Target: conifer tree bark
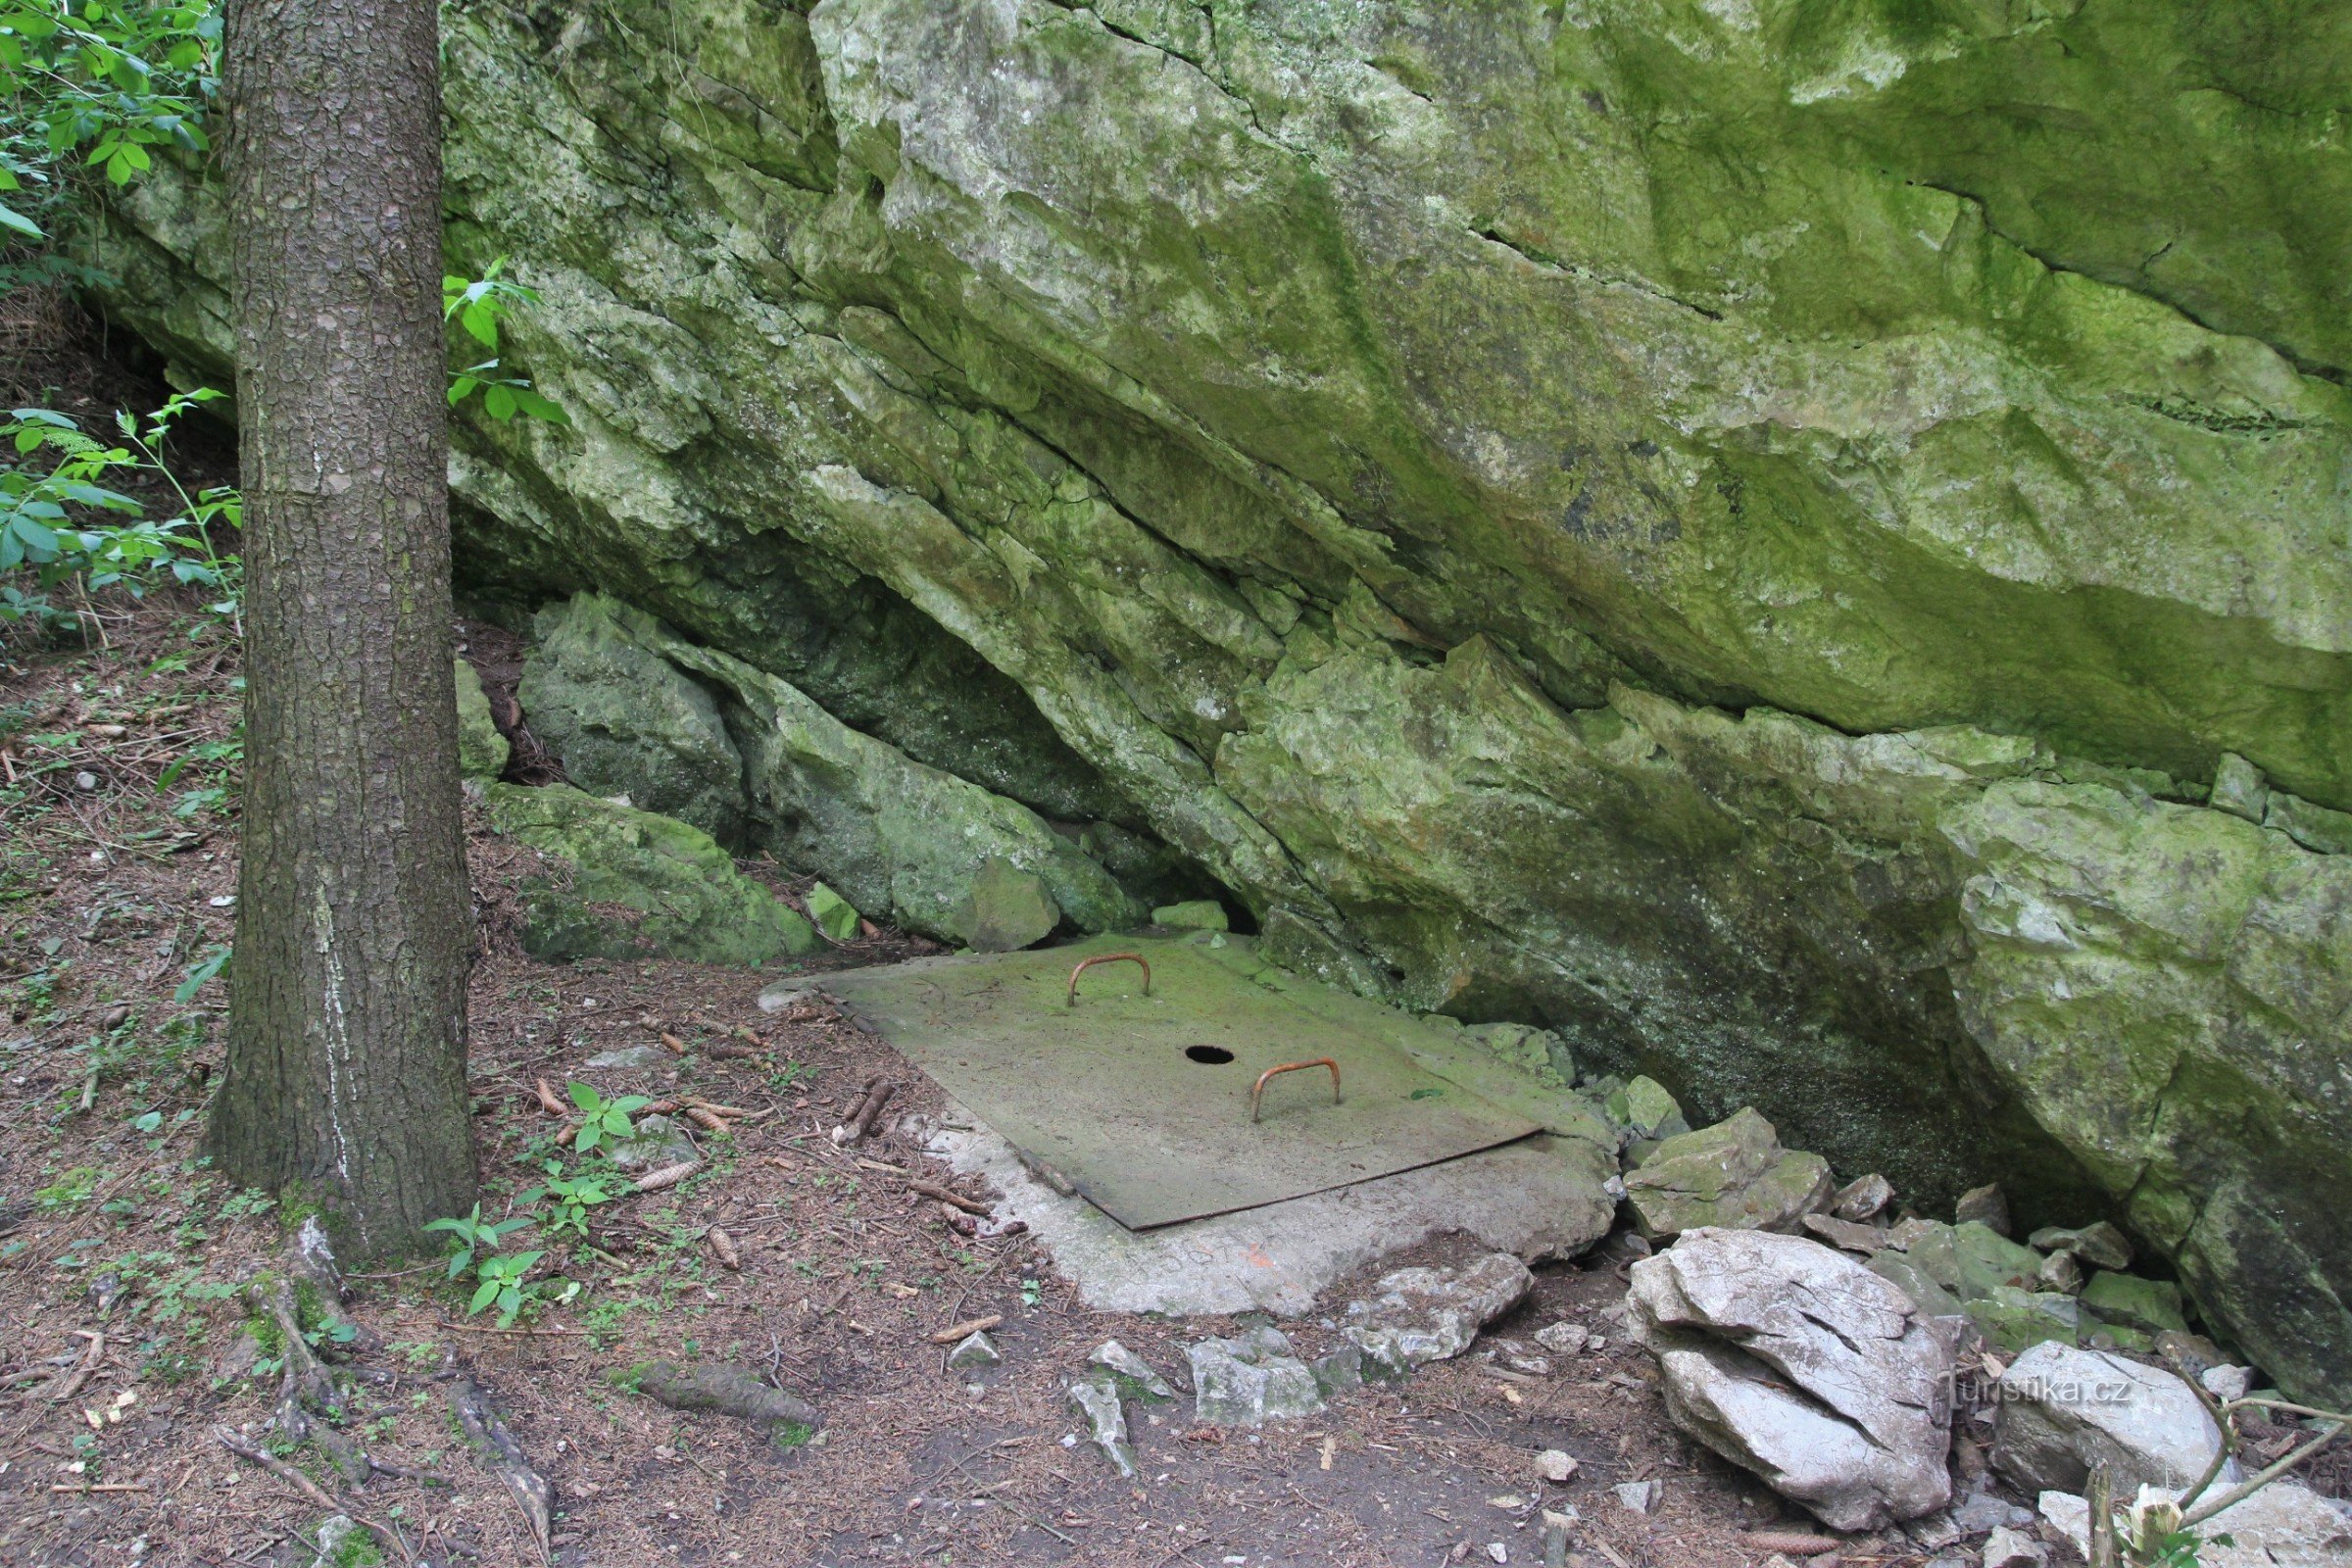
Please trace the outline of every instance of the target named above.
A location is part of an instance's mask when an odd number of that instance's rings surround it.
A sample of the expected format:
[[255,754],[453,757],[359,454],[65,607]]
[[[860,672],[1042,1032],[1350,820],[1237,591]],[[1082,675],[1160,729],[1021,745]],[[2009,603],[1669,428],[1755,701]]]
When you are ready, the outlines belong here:
[[427,1219],[466,1211],[477,1193],[465,1078],[466,980],[472,946],[460,816],[446,491],[446,349],[440,306],[440,112],[435,0],[229,0],[224,64],[246,569],[246,749],[242,856],[226,1062],[207,1136],[219,1168],[245,1185],[309,1194],[340,1220],[341,1251],[377,1256],[414,1243]]

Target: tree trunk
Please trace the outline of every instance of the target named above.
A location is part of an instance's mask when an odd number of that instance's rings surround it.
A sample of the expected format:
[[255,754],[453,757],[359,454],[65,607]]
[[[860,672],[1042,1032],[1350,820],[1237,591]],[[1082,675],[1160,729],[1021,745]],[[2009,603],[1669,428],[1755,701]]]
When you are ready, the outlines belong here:
[[412,1245],[425,1220],[466,1211],[476,1194],[465,1074],[466,978],[472,945],[460,817],[446,497],[446,350],[440,307],[440,130],[436,7],[432,0],[229,0],[224,64],[246,566],[247,687],[243,848],[225,1072],[214,1105],[208,1145],[221,1170],[247,1186],[307,1193],[341,1220],[342,1251],[374,1256]]

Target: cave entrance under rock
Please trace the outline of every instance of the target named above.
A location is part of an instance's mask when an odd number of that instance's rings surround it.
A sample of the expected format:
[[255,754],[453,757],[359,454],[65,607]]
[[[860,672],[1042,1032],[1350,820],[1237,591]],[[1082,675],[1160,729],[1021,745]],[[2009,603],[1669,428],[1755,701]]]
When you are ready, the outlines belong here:
[[1427,1070],[1415,1060],[1416,1034],[1435,1034],[1419,1020],[1270,967],[1245,939],[1107,937],[1051,950],[926,959],[827,976],[826,986],[1056,1186],[1065,1185],[1133,1232],[1273,1204],[1453,1160],[1530,1137],[1540,1124]]

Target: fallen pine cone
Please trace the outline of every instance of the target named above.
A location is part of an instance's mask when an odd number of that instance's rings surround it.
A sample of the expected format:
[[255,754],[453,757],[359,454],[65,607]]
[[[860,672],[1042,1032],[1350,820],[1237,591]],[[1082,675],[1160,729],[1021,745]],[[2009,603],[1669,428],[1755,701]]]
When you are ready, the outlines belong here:
[[551,1114],[559,1116],[566,1114],[566,1108],[555,1094],[546,1078],[541,1076],[536,1083],[537,1096],[544,1110]]
[[701,1104],[693,1104],[685,1107],[683,1113],[687,1119],[709,1131],[716,1133],[727,1133],[731,1130],[728,1122],[712,1110]]
[[1843,1544],[1836,1539],[1804,1532],[1763,1531],[1740,1533],[1737,1538],[1740,1544],[1756,1551],[1798,1557],[1819,1556],[1838,1549]]
[[663,1032],[659,1035],[660,1043],[673,1054],[681,1055],[686,1054],[688,1049],[682,1040],[672,1033]]
[[712,1226],[706,1233],[706,1239],[714,1256],[722,1265],[730,1270],[740,1272],[743,1266],[741,1254],[736,1243],[723,1228]]
[[704,1169],[704,1162],[697,1160],[690,1160],[653,1170],[633,1183],[633,1190],[640,1194],[657,1192],[675,1186]]

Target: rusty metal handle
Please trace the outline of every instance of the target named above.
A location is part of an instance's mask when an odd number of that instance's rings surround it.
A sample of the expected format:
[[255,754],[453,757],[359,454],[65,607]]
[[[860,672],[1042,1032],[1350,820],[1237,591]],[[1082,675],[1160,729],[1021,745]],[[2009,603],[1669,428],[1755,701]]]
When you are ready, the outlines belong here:
[[1268,1069],[1259,1076],[1252,1091],[1251,1109],[1251,1122],[1259,1121],[1260,1099],[1268,1081],[1279,1074],[1321,1067],[1327,1068],[1331,1071],[1335,1105],[1341,1102],[1341,1071],[1338,1063],[1330,1056],[1276,1065]]
[[1151,969],[1147,960],[1138,953],[1127,952],[1095,956],[1082,960],[1072,970],[1069,979],[1065,1005],[1074,1006],[1078,996],[1078,981],[1083,972],[1094,965],[1118,961],[1134,961],[1143,969],[1144,979],[1143,992],[1148,996],[1151,990]]

